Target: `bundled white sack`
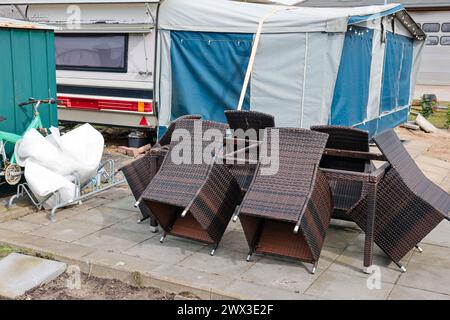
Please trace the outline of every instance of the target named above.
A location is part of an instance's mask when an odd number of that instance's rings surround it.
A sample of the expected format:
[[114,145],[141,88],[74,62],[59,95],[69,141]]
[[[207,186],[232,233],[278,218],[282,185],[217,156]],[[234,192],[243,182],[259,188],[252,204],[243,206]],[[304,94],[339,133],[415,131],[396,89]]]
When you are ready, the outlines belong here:
[[32,160],[28,160],[25,169],[25,178],[31,191],[37,200],[41,201],[58,190],[58,196],[54,195],[47,199],[43,206],[48,210],[57,204],[58,198],[66,203],[74,201],[76,188],[75,184],[71,182],[69,178],[58,174],[36,163]]
[[[89,124],[85,124],[61,136],[57,128],[50,128],[51,134],[44,138],[37,130],[33,129],[26,132],[21,140],[16,143],[15,152],[17,162],[20,166],[25,167],[25,177],[30,188],[35,195],[41,199],[53,192],[60,191],[60,196],[65,195],[61,199],[62,202],[67,202],[73,200],[74,191],[75,186],[73,183],[75,175],[79,178],[82,185],[95,176],[103,154],[104,142],[103,136]],[[62,184],[62,179],[67,180]],[[51,206],[50,202],[46,203]],[[48,170],[41,170],[44,168]]]

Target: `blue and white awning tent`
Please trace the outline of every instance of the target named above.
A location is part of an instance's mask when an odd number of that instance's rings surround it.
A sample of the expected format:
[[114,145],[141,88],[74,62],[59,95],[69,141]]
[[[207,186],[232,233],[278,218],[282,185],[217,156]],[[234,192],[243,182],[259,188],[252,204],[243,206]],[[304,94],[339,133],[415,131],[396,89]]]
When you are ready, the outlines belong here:
[[264,23],[242,109],[261,111],[274,115],[278,127],[308,127],[312,125],[328,124],[358,127],[369,132],[371,136],[399,125],[407,120],[425,37],[423,32],[400,4],[351,8],[326,8],[288,7],[223,0],[164,0],[159,9],[155,98],[158,104],[160,126],[164,129],[173,119],[186,114],[201,114],[206,119],[225,122],[224,110],[237,108],[255,37],[259,23],[264,16],[269,16]]

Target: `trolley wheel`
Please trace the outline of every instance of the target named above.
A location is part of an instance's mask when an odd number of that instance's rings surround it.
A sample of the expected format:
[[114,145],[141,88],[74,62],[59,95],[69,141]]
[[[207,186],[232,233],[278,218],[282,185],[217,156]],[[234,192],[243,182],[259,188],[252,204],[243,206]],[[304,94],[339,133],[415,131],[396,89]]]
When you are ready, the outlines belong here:
[[10,185],[15,185],[19,183],[22,177],[22,169],[19,165],[15,164],[10,164],[5,167],[4,173],[6,182]]

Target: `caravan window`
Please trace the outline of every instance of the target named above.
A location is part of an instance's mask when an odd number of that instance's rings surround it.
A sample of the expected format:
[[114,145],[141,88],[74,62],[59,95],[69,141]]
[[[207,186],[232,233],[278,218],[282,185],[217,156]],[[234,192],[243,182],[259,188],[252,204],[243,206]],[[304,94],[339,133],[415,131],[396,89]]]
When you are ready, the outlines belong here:
[[55,37],[56,61],[57,69],[66,70],[105,71],[108,72],[127,72],[127,52],[128,36],[125,34],[57,34]]
[[424,23],[422,27],[423,31],[426,32],[439,32],[440,30],[440,24],[438,23]]

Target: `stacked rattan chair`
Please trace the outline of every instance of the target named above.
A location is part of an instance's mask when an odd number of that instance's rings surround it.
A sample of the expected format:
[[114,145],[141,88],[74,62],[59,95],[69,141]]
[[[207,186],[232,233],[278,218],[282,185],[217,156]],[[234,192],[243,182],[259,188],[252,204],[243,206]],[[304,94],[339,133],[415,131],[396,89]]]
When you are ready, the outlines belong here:
[[[263,148],[254,179],[236,213],[239,217],[250,249],[247,259],[251,259],[252,254],[257,253],[294,258],[314,265],[312,270],[314,274],[330,219],[333,206],[331,191],[327,182],[319,167],[320,160],[324,151],[327,140],[327,134],[302,129],[286,128],[268,128],[262,144]],[[278,150],[279,156],[273,161],[278,161],[278,171],[268,163],[267,150]]]
[[[167,234],[190,239],[214,245],[210,255],[213,255],[219,243],[237,205],[241,200],[241,191],[238,184],[225,165],[221,164],[220,161],[204,161],[202,156],[205,149],[211,142],[205,139],[204,132],[209,129],[217,129],[224,137],[229,125],[209,121],[193,120],[183,120],[176,123],[176,130],[181,129],[190,134],[191,139],[182,139],[178,141],[173,138],[169,146],[169,150],[159,171],[153,178],[142,195],[143,203],[151,210],[164,232],[161,242],[163,242]],[[190,157],[190,163],[176,160],[181,149]]]
[[[374,238],[375,242],[402,270],[407,271],[404,267],[400,265],[400,260],[410,251],[444,219],[449,220],[450,204],[450,195],[428,179],[417,166],[393,130],[390,130],[379,135],[374,138],[375,143],[391,165],[379,185],[376,201],[376,213]],[[367,195],[347,213],[363,230],[365,230],[368,201]]]
[[[245,147],[249,147],[253,144],[263,139],[263,135],[264,129],[275,126],[275,121],[273,116],[271,115],[255,111],[247,111],[229,110],[224,112],[228,123],[233,132],[233,136],[236,138],[244,138],[239,135],[250,129],[255,130],[255,136],[253,137],[255,141],[247,141]],[[228,168],[235,178],[241,187],[243,193],[244,195],[253,179],[256,167],[255,161],[258,159],[257,151],[259,146],[255,146],[256,153],[246,152],[237,154],[236,159],[240,158],[244,158],[244,161],[236,161],[233,163],[228,163]],[[251,140],[247,135],[246,139]],[[254,159],[251,155],[255,155]]]
[[[361,152],[369,152],[369,143],[368,132],[353,128],[341,126],[324,126],[312,126],[311,130],[325,133],[329,135],[326,147],[331,149]],[[334,208],[332,217],[336,219],[351,220],[348,211],[362,198],[363,194],[364,182],[350,179],[330,179],[329,183],[332,191],[334,203]],[[346,157],[330,155],[324,155],[321,160],[320,167],[330,169],[356,172],[369,173],[373,168],[370,160]]]
[[[167,153],[173,131],[177,122],[184,119],[200,119],[201,117],[197,115],[187,115],[179,118],[170,123],[168,129],[158,142],[142,157],[119,169],[123,173],[136,201],[136,206],[138,206],[142,215],[142,219],[137,222],[140,223],[152,217],[152,214],[148,207],[141,203],[140,198],[145,189],[158,171]],[[151,225],[156,232],[156,222],[151,220]]]

